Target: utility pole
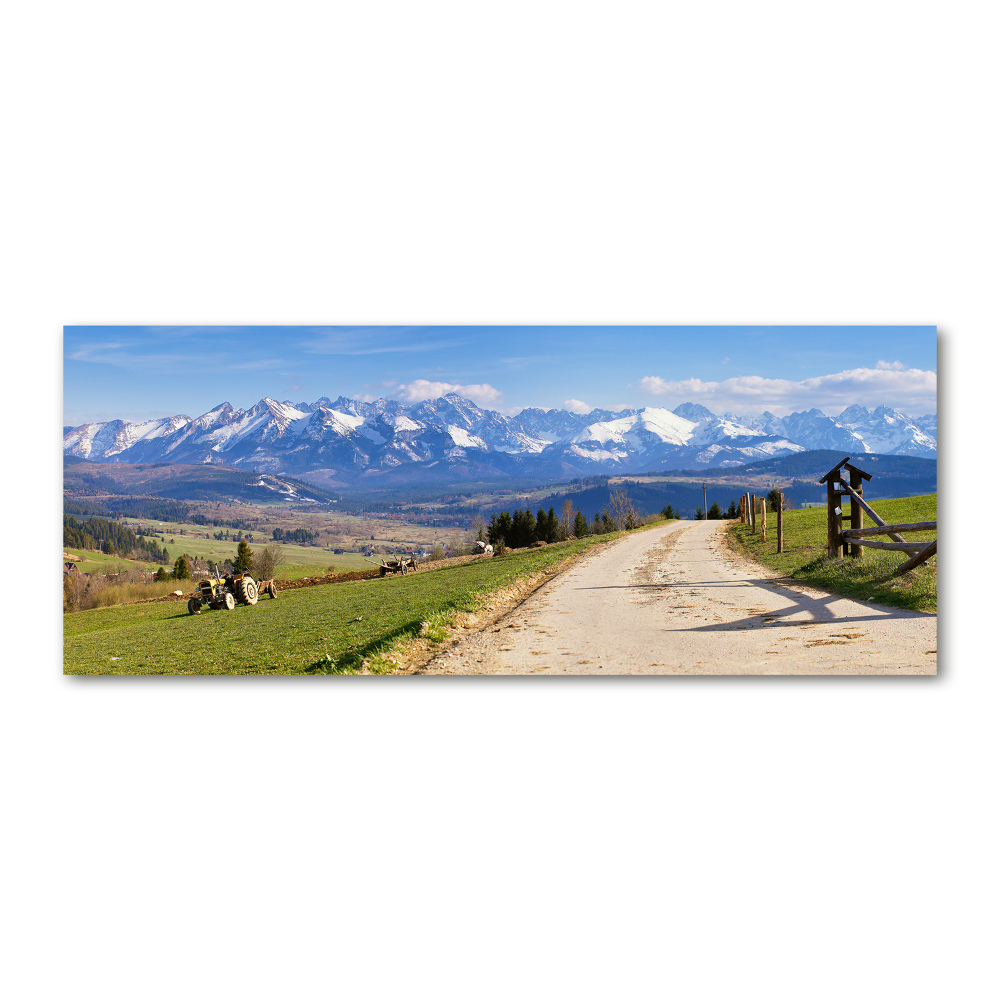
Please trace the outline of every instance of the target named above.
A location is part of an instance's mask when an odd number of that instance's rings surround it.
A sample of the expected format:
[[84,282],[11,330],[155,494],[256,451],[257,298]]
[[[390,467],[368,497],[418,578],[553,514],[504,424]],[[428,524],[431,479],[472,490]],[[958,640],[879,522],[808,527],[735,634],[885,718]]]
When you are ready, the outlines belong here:
[[703,483],[703,505],[704,515],[706,520],[708,519],[707,496],[707,483]]

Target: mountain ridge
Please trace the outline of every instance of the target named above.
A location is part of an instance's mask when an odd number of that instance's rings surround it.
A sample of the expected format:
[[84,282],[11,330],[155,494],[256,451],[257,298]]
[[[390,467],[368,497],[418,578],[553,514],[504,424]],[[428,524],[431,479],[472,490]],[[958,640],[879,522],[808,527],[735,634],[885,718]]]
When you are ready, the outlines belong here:
[[64,429],[63,456],[94,462],[224,464],[277,474],[329,470],[332,477],[381,477],[390,480],[496,478],[522,474],[565,475],[615,474],[654,471],[665,468],[723,468],[814,449],[936,457],[936,414],[913,417],[886,406],[868,408],[855,404],[834,419],[815,409],[778,417],[768,412],[755,417],[729,413],[720,416],[698,403],[682,403],[673,410],[657,407],[578,413],[556,409],[526,408],[513,417],[483,408],[454,392],[408,405],[392,399],[368,401],[322,397],[312,404],[263,398],[245,411],[224,401],[195,419],[183,414],[139,422],[116,420]]

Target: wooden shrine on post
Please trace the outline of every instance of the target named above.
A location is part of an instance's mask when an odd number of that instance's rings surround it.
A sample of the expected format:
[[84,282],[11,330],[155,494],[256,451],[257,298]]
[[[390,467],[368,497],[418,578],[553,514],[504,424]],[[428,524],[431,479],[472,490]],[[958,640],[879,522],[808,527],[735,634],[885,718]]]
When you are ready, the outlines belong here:
[[[828,554],[832,559],[847,555],[848,546],[843,535],[841,502],[843,497],[848,496],[854,501],[851,505],[851,529],[863,529],[863,511],[867,510],[878,523],[882,523],[871,509],[863,500],[863,482],[872,480],[872,475],[850,464],[850,455],[826,474],[819,482],[827,484],[828,536]],[[850,548],[850,555],[855,558],[861,556],[862,548],[861,544],[851,543]],[[846,468],[849,474],[849,484],[843,481],[843,472]]]
[[[863,500],[863,482],[872,480],[872,475],[852,465],[849,455],[826,474],[819,482],[827,485],[828,531],[828,553],[831,558],[838,558],[849,553],[854,558],[861,556],[864,547],[905,551],[912,556],[895,570],[896,576],[907,572],[937,553],[937,539],[927,542],[907,542],[900,532],[936,530],[936,521],[889,525]],[[851,516],[849,529],[843,529],[841,501],[846,497],[851,499]],[[868,513],[877,527],[863,528],[863,513]],[[868,541],[871,535],[888,535],[892,541]],[[849,471],[849,482],[843,481],[843,469]]]

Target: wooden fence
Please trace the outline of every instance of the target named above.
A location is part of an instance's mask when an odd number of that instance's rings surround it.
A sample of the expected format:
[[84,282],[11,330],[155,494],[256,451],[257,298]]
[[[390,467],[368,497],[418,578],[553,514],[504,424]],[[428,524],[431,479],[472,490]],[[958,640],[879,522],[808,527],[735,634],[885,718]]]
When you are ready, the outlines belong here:
[[[872,475],[852,465],[849,455],[826,474],[819,482],[827,484],[828,530],[828,554],[832,559],[848,555],[853,558],[860,557],[864,548],[896,550],[910,553],[911,557],[895,570],[896,575],[908,572],[937,553],[937,539],[927,542],[908,542],[901,532],[936,530],[936,521],[888,525],[863,498],[863,483],[872,479]],[[841,502],[845,496],[851,500],[850,527],[844,529]],[[863,513],[868,514],[877,526],[864,528]],[[870,536],[887,535],[892,541],[867,541]],[[849,473],[849,483],[843,480],[844,469]]]
[[[739,514],[741,523],[750,525],[752,535],[760,531],[762,541],[766,541],[767,525],[767,499],[748,492],[740,498]],[[783,552],[783,520],[784,494],[779,492],[776,513],[776,536],[778,553]]]

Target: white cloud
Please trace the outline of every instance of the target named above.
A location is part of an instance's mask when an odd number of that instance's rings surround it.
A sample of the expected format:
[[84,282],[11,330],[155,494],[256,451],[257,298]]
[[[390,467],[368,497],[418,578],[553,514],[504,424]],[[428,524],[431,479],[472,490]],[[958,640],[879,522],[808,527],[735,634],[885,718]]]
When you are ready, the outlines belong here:
[[[672,395],[689,393],[691,400],[695,397],[711,391],[721,383],[712,382],[706,383],[697,378],[683,380],[667,381],[658,376],[645,376],[639,382],[639,388],[641,392],[656,395]],[[678,400],[678,404],[688,400]],[[737,380],[727,380],[731,382]]]
[[575,399],[564,400],[563,408],[568,411],[575,414],[585,414],[591,411],[593,407],[582,401]]
[[[409,383],[397,384],[381,395],[409,404],[420,402],[429,399],[435,399],[452,392],[456,393],[483,407],[488,406],[500,398],[502,394],[498,389],[486,383],[465,385],[445,382],[434,382],[424,379],[418,379]],[[357,398],[368,402],[380,397],[364,395]]]
[[646,376],[639,380],[639,391],[654,395],[664,395],[674,390],[670,387],[679,385],[679,383],[670,383],[658,376]]
[[717,382],[704,382],[699,379],[667,380],[657,376],[646,376],[639,381],[639,389],[646,394],[670,398],[663,403],[672,407],[687,401],[699,402],[718,413],[729,411],[752,414],[768,410],[780,416],[796,411],[818,408],[829,415],[836,415],[855,402],[867,406],[888,405],[915,416],[936,411],[937,379],[936,372],[905,368],[898,362],[879,362],[875,368],[859,368],[798,381],[751,376],[742,376]]

